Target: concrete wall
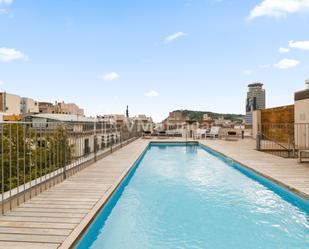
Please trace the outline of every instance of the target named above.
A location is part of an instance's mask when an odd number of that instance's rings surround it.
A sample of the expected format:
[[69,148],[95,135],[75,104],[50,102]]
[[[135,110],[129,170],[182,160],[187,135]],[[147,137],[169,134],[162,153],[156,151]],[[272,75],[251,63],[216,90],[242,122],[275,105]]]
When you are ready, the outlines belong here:
[[252,137],[255,139],[259,131],[259,130],[261,123],[261,110],[257,110],[253,111],[253,120],[252,133]]
[[305,99],[301,100],[295,101],[295,123],[309,123],[309,99]]
[[298,149],[299,148],[304,149],[308,149],[309,147],[309,97],[308,99],[304,99],[295,101],[295,143]]

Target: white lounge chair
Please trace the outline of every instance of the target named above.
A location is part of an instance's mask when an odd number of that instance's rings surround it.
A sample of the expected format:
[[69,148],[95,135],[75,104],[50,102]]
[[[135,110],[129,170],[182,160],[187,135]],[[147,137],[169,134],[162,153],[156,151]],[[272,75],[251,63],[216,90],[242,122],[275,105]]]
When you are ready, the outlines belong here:
[[144,131],[143,134],[143,138],[146,139],[151,139],[152,135],[151,131]]
[[203,137],[204,135],[206,139],[206,130],[204,129],[197,129],[196,132],[196,139],[202,139]]
[[208,134],[207,132],[206,134],[206,138],[209,137],[213,138],[213,139],[220,136],[219,135],[219,134],[221,127],[213,126]]

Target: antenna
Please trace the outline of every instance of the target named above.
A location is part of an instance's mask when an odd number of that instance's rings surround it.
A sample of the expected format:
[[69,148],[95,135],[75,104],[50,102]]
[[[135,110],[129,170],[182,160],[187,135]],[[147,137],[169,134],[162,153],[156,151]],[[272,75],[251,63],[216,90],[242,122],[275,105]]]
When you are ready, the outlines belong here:
[[129,108],[127,104],[126,113],[126,117],[129,118]]

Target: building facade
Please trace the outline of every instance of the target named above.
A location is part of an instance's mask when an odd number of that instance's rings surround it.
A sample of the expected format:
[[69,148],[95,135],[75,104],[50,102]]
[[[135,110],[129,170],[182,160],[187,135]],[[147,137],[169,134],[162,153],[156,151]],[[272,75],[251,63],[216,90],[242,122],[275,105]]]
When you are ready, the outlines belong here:
[[21,114],[34,113],[39,113],[39,102],[34,100],[30,98],[22,97],[21,99],[20,106],[20,110]]
[[258,110],[265,109],[266,105],[266,96],[265,89],[263,89],[263,84],[258,82],[247,85],[249,89],[247,93],[246,106],[246,111],[245,124],[249,126],[252,126],[253,120],[253,111]]
[[49,102],[39,102],[39,113],[52,114],[58,114],[77,115],[84,116],[84,110],[74,103],[55,102],[55,104],[53,104]]
[[21,104],[21,97],[17,95],[8,93],[6,92],[1,92],[0,95],[0,112],[1,112],[14,115],[20,115],[21,113],[20,102]]

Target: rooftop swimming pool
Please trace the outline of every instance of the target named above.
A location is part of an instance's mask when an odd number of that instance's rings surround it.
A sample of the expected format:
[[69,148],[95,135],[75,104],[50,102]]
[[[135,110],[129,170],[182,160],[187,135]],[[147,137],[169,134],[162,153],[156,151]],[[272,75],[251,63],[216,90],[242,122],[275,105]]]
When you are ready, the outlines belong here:
[[209,149],[199,145],[169,144],[151,144],[89,227],[76,246],[77,249],[181,249],[300,249],[309,249],[309,202],[275,184]]

